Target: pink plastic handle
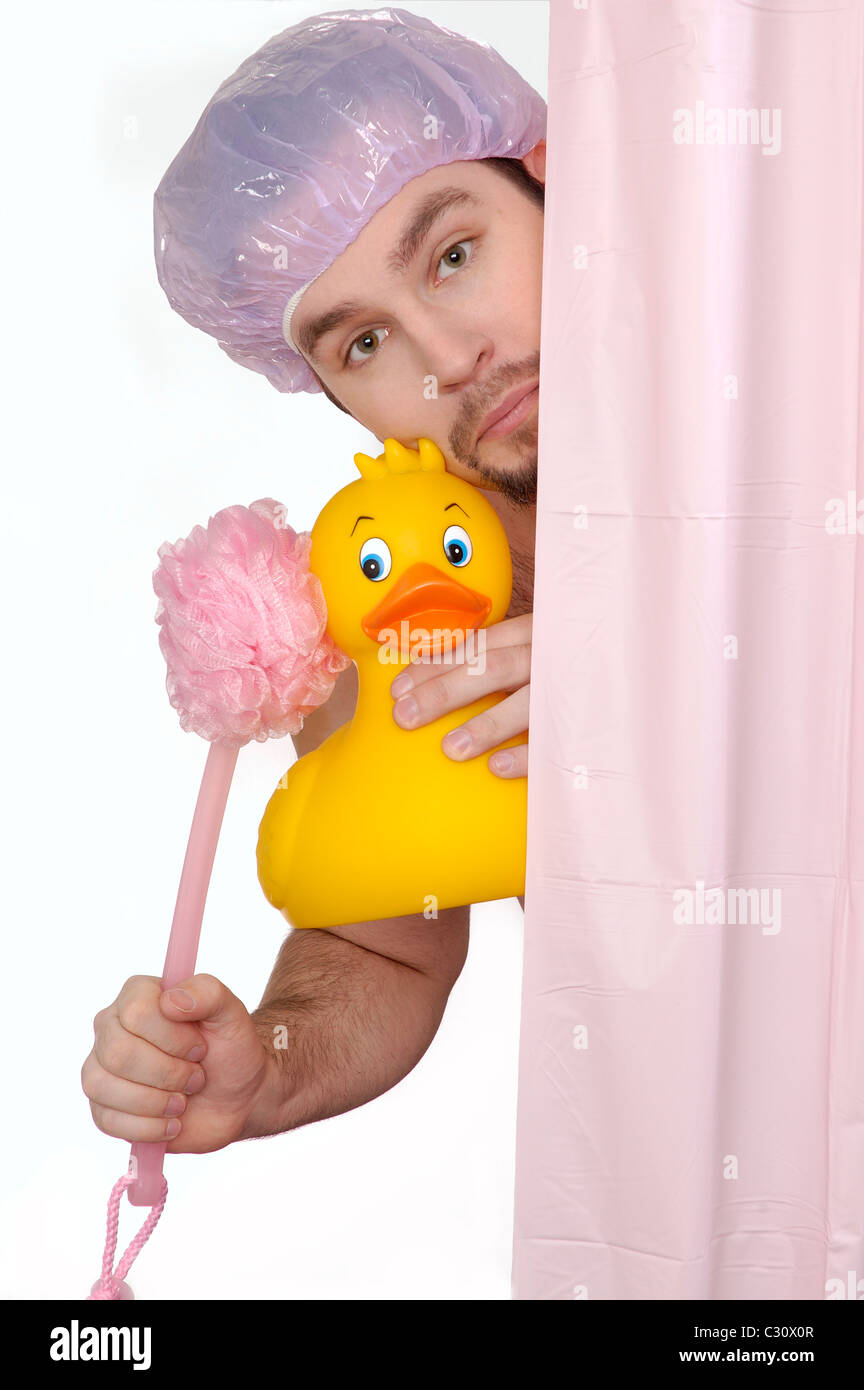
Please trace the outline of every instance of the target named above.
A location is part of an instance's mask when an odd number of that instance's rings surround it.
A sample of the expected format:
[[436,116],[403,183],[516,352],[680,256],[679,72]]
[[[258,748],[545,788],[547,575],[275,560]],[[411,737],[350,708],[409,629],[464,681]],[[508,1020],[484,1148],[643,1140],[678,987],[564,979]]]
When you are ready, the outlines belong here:
[[[194,975],[201,927],[208,888],[223,817],[240,745],[211,743],[194,813],[180,881],[161,983],[163,991]],[[127,1188],[128,1201],[134,1206],[155,1206],[162,1196],[162,1172],[166,1143],[137,1142],[132,1145],[130,1170],[137,1180]]]

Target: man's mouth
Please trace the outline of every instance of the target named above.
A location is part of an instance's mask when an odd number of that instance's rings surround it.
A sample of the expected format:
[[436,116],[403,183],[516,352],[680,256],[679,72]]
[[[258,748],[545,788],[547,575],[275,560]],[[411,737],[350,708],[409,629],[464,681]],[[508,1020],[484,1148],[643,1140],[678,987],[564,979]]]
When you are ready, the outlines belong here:
[[429,563],[421,562],[411,566],[404,572],[378,605],[361,620],[363,631],[374,640],[379,641],[379,634],[387,630],[398,630],[402,621],[407,620],[411,631],[422,629],[427,633],[445,630],[458,632],[480,627],[491,611],[492,599],[459,583]]
[[478,441],[495,439],[507,435],[525,418],[536,405],[539,399],[539,382],[527,386],[522,385],[509,394],[485,419],[482,423]]

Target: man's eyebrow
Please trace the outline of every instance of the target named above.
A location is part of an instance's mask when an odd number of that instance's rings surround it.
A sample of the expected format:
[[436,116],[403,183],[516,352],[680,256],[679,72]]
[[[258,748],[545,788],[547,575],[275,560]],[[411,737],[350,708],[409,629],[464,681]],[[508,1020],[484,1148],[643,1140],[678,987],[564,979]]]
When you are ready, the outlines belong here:
[[[386,259],[387,268],[394,274],[403,274],[415,258],[435,223],[451,208],[462,205],[482,205],[482,200],[466,189],[455,186],[447,186],[430,193],[414,211],[401,233],[395,249]],[[316,348],[321,339],[341,326],[347,321],[366,312],[364,305],[358,301],[345,301],[298,328],[296,340],[303,354],[309,358],[316,359]]]
[[361,519],[367,519],[371,520],[375,518],[369,516],[361,515],[356,519],[350,535],[352,535],[357,525]]
[[308,359],[317,360],[316,347],[322,338],[339,327],[348,320],[361,314],[364,306],[359,301],[345,301],[332,309],[302,325],[297,330],[296,341],[302,352]]
[[452,502],[444,508],[445,511],[449,509],[454,506],[458,506],[463,511],[464,515],[470,519],[470,517],[466,510],[457,502]]
[[387,258],[386,265],[393,274],[401,274],[408,268],[434,225],[442,215],[453,207],[467,204],[477,206],[481,204],[481,199],[466,189],[455,186],[447,186],[430,193],[420,204],[403,230],[395,250]]

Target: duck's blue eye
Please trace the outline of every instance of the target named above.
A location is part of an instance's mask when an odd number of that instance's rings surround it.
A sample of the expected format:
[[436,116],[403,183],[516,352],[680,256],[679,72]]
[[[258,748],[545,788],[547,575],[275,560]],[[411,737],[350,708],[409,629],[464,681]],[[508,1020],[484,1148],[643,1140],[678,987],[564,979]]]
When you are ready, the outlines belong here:
[[444,551],[450,563],[457,567],[464,566],[472,557],[472,544],[466,531],[458,525],[452,525],[445,530],[443,541]]
[[381,538],[373,537],[364,542],[360,552],[359,561],[361,569],[367,578],[376,582],[385,579],[390,571],[392,562],[391,553],[385,541]]

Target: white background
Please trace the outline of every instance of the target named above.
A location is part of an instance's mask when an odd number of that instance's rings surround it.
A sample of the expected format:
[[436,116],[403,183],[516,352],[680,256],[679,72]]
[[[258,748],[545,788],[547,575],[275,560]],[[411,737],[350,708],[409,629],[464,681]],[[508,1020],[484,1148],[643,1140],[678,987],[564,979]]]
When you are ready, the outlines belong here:
[[[4,332],[7,437],[4,524],[4,821],[7,972],[3,1011],[5,1147],[2,1159],[2,1296],[13,1299],[85,1297],[100,1270],[107,1197],[128,1163],[129,1146],[96,1130],[79,1078],[96,1014],[134,973],[159,975],[206,744],[182,731],[166,697],[151,583],[159,543],[178,539],[225,505],[273,495],[296,530],[307,529],[331,494],[354,477],[353,452],[380,453],[381,443],[319,395],[283,395],[173,313],[156,281],[152,243],[152,192],[218,85],[266,38],[336,3],[114,3],[16,7],[4,67]],[[161,1222],[129,1276],[138,1299],[509,1299],[522,915],[516,900],[474,908],[469,957],[432,1048],[402,1084],[361,1109],[304,1129],[208,1155],[167,1157],[169,1196]],[[254,870],[257,827],[270,792],[294,753],[288,740],[242,749],[213,874],[198,963],[255,1008],[284,935],[284,921],[264,899]],[[402,6],[493,45],[545,97],[549,6],[541,0],[453,1]],[[123,1201],[118,1256],[147,1214]]]

